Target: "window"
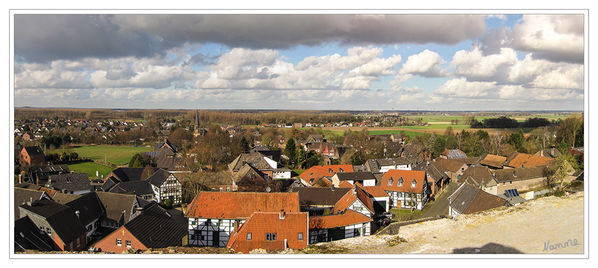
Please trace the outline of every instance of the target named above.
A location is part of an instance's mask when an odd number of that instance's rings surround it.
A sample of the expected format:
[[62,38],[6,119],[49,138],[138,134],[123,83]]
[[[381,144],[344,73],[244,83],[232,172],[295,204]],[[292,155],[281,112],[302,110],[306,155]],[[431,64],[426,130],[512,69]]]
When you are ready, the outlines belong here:
[[247,234],[247,240],[252,240],[252,234],[253,233],[249,232]]
[[330,167],[329,169],[329,174],[335,173],[334,172]]
[[388,186],[392,186],[393,182],[394,182],[392,176],[388,181]]
[[131,248],[131,241],[127,240],[126,241],[126,246],[127,248]]
[[339,173],[343,173],[344,172],[342,168],[339,168]]
[[116,244],[117,246],[121,246],[122,244],[121,239],[116,239]]
[[415,188],[417,183],[415,179],[414,179],[411,184],[411,187],[414,188]]
[[230,192],[231,189],[230,186],[227,186],[226,189],[227,192]]
[[402,186],[403,186],[403,178],[401,177],[398,181],[398,183],[397,183],[399,187]]
[[303,234],[304,233],[300,232],[298,234],[298,240],[302,241],[303,239]]
[[276,239],[276,233],[266,233],[266,240],[271,241],[277,240]]

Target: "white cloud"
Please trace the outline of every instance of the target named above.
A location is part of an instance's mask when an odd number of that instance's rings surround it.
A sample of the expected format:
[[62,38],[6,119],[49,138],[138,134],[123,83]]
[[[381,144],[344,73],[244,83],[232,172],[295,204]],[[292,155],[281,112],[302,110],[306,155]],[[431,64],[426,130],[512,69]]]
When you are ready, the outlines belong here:
[[444,95],[454,97],[476,97],[487,96],[489,92],[487,90],[495,88],[495,82],[472,82],[468,81],[464,78],[457,78],[449,80],[435,90],[435,93],[439,95]]
[[446,70],[441,69],[441,64],[446,63],[439,54],[435,52],[426,49],[420,53],[409,56],[407,60],[403,65],[400,71],[399,70],[400,74],[409,74],[418,75],[426,77],[437,77],[446,76],[447,74]]
[[534,52],[534,55],[553,61],[562,61],[579,63],[583,63],[584,43],[584,24],[583,15],[524,15],[520,23],[517,23],[513,28],[513,47],[519,50]]
[[517,54],[513,49],[507,48],[502,48],[499,54],[484,56],[479,48],[480,47],[475,47],[470,51],[461,50],[456,52],[450,65],[455,68],[455,74],[457,75],[466,76],[469,80],[486,81],[492,81],[505,76],[510,66],[517,62]]

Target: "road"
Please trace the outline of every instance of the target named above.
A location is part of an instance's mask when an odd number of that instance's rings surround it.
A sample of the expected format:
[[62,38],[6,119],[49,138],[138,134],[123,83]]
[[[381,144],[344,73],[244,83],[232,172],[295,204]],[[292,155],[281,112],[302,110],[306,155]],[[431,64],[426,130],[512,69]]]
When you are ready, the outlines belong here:
[[430,217],[444,215],[448,215],[448,207],[449,205],[448,198],[458,187],[458,183],[452,182],[438,195],[436,196],[436,200],[428,206],[430,207],[424,208],[423,212],[422,217]]

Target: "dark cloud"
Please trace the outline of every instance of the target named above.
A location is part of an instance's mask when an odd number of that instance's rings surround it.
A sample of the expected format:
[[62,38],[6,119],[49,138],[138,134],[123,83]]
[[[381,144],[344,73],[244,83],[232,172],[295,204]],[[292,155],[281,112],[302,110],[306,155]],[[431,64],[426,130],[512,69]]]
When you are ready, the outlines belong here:
[[45,61],[57,59],[74,59],[88,57],[97,57],[101,58],[129,56],[144,57],[162,53],[167,49],[180,46],[186,43],[196,43],[215,42],[233,47],[258,48],[289,48],[300,44],[307,45],[316,45],[326,42],[337,42],[354,45],[369,44],[416,43],[432,43],[453,44],[467,39],[480,37],[487,28],[483,16],[477,15],[230,15],[51,15],[15,15],[15,50],[17,58],[26,61]]

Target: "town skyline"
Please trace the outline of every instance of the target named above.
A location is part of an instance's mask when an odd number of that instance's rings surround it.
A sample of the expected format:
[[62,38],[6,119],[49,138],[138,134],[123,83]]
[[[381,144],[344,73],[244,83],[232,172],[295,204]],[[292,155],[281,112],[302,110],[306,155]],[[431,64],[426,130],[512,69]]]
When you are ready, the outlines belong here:
[[[15,107],[130,109],[219,109],[405,111],[584,111],[584,14],[555,15],[515,14],[482,15],[436,14],[420,15],[392,14],[342,15],[120,15],[31,15],[15,14]],[[39,24],[44,23],[44,31],[39,31]]]

